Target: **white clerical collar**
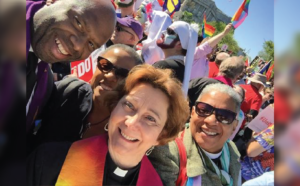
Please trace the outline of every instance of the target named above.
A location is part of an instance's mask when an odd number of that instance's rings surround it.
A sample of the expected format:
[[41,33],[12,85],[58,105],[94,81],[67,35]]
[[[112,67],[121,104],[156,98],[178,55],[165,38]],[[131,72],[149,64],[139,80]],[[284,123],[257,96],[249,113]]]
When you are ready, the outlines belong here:
[[170,56],[165,59],[178,59],[184,61],[184,57],[186,56],[178,55],[174,55],[176,56]]
[[216,159],[220,157],[222,153],[222,149],[219,153],[213,154],[214,153],[210,153],[201,148],[206,155],[211,159]]
[[31,44],[29,50],[29,51],[34,53],[32,46]]
[[120,177],[125,177],[128,172],[128,170],[124,170],[118,167],[117,167],[114,172],[114,174]]

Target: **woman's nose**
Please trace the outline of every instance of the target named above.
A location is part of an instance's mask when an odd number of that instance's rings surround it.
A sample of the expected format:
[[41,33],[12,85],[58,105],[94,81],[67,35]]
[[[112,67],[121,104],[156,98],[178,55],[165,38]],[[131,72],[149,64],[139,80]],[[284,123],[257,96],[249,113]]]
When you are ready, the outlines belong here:
[[139,121],[138,115],[136,113],[135,115],[129,116],[127,118],[125,122],[125,125],[128,127],[134,127],[138,125]]
[[117,76],[116,78],[115,74],[113,70],[109,72],[104,74],[104,75],[108,81],[113,82],[115,82],[113,83],[117,82]]
[[218,122],[214,111],[211,115],[207,116],[204,120],[204,122],[210,125],[217,125]]

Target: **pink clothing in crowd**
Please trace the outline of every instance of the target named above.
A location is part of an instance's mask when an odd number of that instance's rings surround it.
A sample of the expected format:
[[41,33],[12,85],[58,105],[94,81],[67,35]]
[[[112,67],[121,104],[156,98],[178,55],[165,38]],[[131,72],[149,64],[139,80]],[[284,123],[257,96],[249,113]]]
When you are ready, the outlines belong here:
[[206,55],[212,52],[212,48],[207,41],[199,46],[196,47],[194,55],[194,59],[191,72],[191,76],[190,78],[191,80],[197,78],[208,77],[209,69],[209,62],[207,59]]
[[225,84],[230,86],[233,87],[233,85],[232,80],[224,76],[218,76],[214,78],[212,78],[218,80],[224,83]]

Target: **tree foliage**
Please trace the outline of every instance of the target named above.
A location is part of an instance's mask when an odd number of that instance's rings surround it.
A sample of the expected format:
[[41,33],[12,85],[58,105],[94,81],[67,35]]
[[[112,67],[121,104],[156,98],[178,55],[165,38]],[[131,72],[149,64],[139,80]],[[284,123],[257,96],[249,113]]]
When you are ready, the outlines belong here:
[[[233,53],[233,55],[237,55],[237,54],[240,50],[240,48],[237,41],[234,39],[233,34],[234,36],[234,32],[233,30],[223,38],[222,39],[219,43],[218,45],[220,48],[223,44],[227,44],[228,46],[228,50],[232,51]],[[218,22],[215,21],[211,22],[206,22],[209,24],[213,26],[216,30],[213,36],[214,36],[222,32],[226,26],[226,24],[222,22]],[[191,12],[185,11],[182,14],[181,20],[191,24],[192,23],[196,23],[193,18],[193,14]],[[197,23],[200,29],[198,34],[201,35],[202,35],[202,23]]]
[[[234,38],[234,31],[233,29],[219,42],[218,46],[220,46],[220,48],[223,44],[227,44],[228,46],[228,50],[232,51],[233,53],[233,55],[237,55],[237,54],[240,50],[240,48],[237,41]],[[226,26],[226,24],[222,22],[218,22],[214,21],[212,22],[208,22],[208,24],[212,25],[216,30],[213,36],[214,36],[222,32]]]
[[193,14],[191,12],[185,11],[184,11],[182,15],[181,20],[186,22],[189,23],[193,23],[194,22],[193,18]]
[[265,41],[263,44],[263,50],[259,52],[259,54],[258,55],[266,61],[268,61],[272,59],[274,59],[274,42],[270,40],[269,41]]

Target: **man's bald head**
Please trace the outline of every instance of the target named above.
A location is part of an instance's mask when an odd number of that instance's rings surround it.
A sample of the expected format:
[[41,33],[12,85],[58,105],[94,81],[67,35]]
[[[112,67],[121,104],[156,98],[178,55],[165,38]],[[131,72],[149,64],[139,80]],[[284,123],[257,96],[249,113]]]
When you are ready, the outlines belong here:
[[218,54],[217,55],[215,61],[216,65],[219,66],[220,66],[220,65],[223,61],[229,57],[231,56],[227,53],[223,52],[222,52]]
[[115,28],[116,22],[116,17],[115,10],[110,0],[58,0],[49,6],[45,6],[42,8],[34,15],[32,29],[33,31],[31,44],[36,55],[44,61],[52,63],[60,61],[73,61],[87,58],[90,54],[93,51],[106,43],[111,36]]
[[[111,46],[105,50],[102,54],[103,55],[104,55],[112,50],[118,51],[114,49],[118,49],[119,51],[123,51],[123,53],[127,53],[127,56],[131,58],[130,61],[133,61],[135,65],[140,65],[144,63],[141,58],[138,54],[133,48],[123,44],[115,44]],[[117,53],[115,53],[116,57],[122,57],[124,56],[119,56],[121,55]],[[124,60],[123,64],[127,63],[127,61],[123,59]]]

